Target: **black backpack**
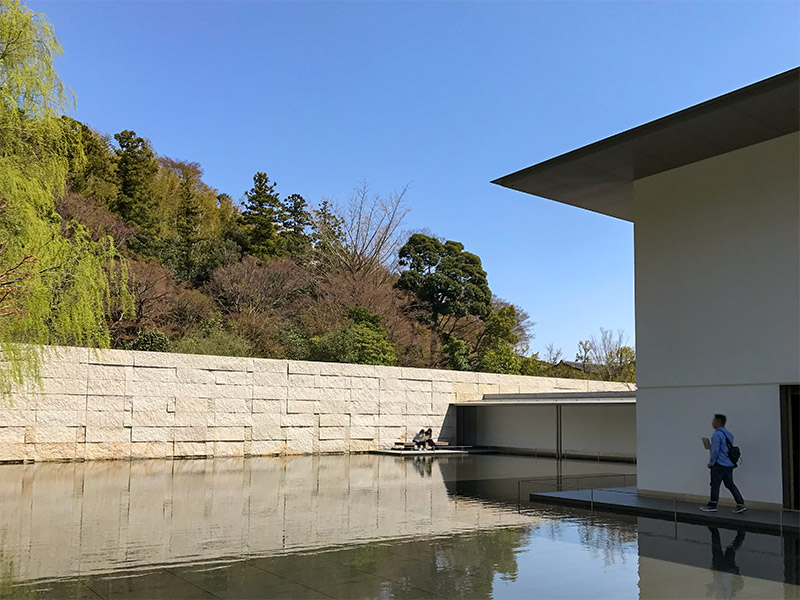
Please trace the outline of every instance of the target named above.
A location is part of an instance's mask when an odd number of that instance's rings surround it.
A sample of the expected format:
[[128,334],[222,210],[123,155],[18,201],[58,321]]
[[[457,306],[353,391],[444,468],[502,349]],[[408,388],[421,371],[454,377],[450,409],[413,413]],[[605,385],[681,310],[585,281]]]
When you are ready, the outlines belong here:
[[730,439],[727,435],[724,435],[726,441],[728,452],[728,456],[731,461],[734,465],[734,468],[738,466],[738,463],[741,457],[741,451],[739,447],[733,445]]

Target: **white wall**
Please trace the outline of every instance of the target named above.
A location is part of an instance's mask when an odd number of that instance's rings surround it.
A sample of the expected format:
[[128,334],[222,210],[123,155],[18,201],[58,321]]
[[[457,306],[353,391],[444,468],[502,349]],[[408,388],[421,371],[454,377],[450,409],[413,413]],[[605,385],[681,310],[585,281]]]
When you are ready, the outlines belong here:
[[735,473],[746,498],[771,503],[781,502],[779,396],[779,384],[800,382],[800,134],[795,133],[640,180],[634,183],[636,283],[638,459],[640,488],[662,492],[699,495],[708,494],[707,458],[698,437],[710,434],[709,420],[715,411],[728,413],[730,427],[743,451],[744,465]]
[[[741,464],[735,471],[735,479],[746,500],[774,503],[782,502],[781,454],[779,418],[778,385],[740,386],[709,386],[678,388],[657,388],[640,391],[641,397],[637,401],[638,426],[637,433],[638,482],[640,488],[689,495],[707,495],[709,490],[708,455],[701,442],[701,437],[710,437],[712,432],[710,421],[716,411],[727,415],[729,427],[743,453]],[[721,499],[731,498],[728,492],[722,487]]]
[[562,406],[562,449],[565,454],[585,454],[590,455],[598,453],[602,456],[634,457],[636,453],[636,423],[637,405],[632,404],[596,404],[566,405]]
[[[562,451],[568,455],[595,455],[599,453],[602,457],[617,457],[634,458],[636,451],[636,404],[596,404],[561,405]],[[514,449],[555,453],[557,444],[557,425],[556,406],[551,404],[536,405],[530,405],[477,407],[476,444]]]
[[440,439],[454,440],[456,421],[451,402],[480,400],[483,394],[566,391],[609,391],[633,389],[632,384],[397,367],[110,350],[96,351],[85,348],[51,348],[43,365],[41,386],[30,383],[13,393],[11,404],[0,402],[0,461],[26,461],[152,458],[355,452],[391,447],[396,440],[409,439],[422,427],[431,427]]
[[548,405],[538,406],[526,405],[524,406],[513,406],[481,407],[477,408],[476,445],[556,452],[556,405]]

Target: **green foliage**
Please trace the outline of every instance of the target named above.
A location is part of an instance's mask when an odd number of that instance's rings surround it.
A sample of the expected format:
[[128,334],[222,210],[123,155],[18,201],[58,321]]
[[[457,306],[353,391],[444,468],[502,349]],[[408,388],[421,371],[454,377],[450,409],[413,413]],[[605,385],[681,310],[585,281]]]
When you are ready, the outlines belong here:
[[280,341],[285,350],[285,358],[292,360],[310,360],[311,353],[312,341],[305,332],[294,326],[286,324],[280,329],[279,334]]
[[470,357],[471,351],[469,344],[465,341],[451,336],[447,340],[442,347],[442,352],[445,357],[444,367],[450,369],[460,371],[471,371]]
[[284,215],[281,232],[288,255],[302,261],[309,257],[312,246],[312,239],[307,230],[311,225],[311,218],[306,200],[300,194],[292,194],[284,200]]
[[621,346],[613,355],[612,363],[613,365],[612,372],[615,379],[619,381],[631,382],[635,382],[636,378],[636,359],[635,352],[631,346]]
[[253,255],[260,258],[269,258],[279,256],[286,252],[285,241],[278,234],[280,225],[286,217],[283,205],[276,190],[276,184],[269,179],[266,173],[259,172],[254,175],[252,188],[245,193],[243,221],[249,230],[249,241],[247,250]]
[[119,147],[116,151],[118,159],[117,163],[118,193],[114,207],[118,214],[128,223],[137,228],[139,245],[140,250],[146,250],[153,237],[158,233],[158,225],[154,199],[153,186],[158,169],[158,165],[153,151],[148,141],[130,130],[124,130],[114,135]]
[[201,232],[203,213],[199,198],[196,192],[196,183],[197,173],[185,172],[180,182],[179,201],[176,222],[176,231],[179,237],[178,246],[178,274],[181,279],[192,279],[197,269],[196,264],[202,259],[193,251],[202,239]]
[[515,374],[520,374],[522,366],[522,358],[516,353],[511,345],[507,344],[502,344],[485,350],[480,354],[477,364],[477,370],[484,372]]
[[225,329],[220,319],[215,318],[204,322],[190,330],[188,334],[172,345],[172,351],[179,353],[227,356],[252,356],[252,349],[247,340],[234,332]]
[[420,311],[424,321],[440,333],[452,333],[459,318],[470,316],[484,319],[491,311],[491,292],[479,257],[464,250],[463,244],[453,241],[441,242],[433,237],[418,233],[412,235],[406,244],[399,250],[400,264],[406,268],[398,279],[396,287],[414,294],[416,308]]
[[527,376],[548,376],[550,365],[544,361],[540,360],[538,354],[534,354],[530,356],[520,356],[520,369],[519,374]]
[[513,374],[519,374],[522,367],[523,358],[516,351],[514,347],[520,339],[515,332],[517,324],[517,316],[515,307],[511,305],[503,305],[489,314],[485,321],[485,327],[478,340],[476,368],[480,371]]
[[[281,199],[275,184],[262,172],[256,173],[240,207],[235,200],[203,183],[201,165],[157,155],[146,138],[126,129],[110,138],[63,114],[73,100],[52,66],[61,49],[49,24],[15,0],[0,0],[0,350],[6,360],[0,365],[0,392],[38,370],[41,344],[113,345],[147,350],[419,366],[444,366],[452,369],[622,380],[635,378],[635,353],[607,331],[578,348],[583,369],[553,359],[550,364],[517,349],[528,341],[532,324],[525,311],[493,297],[479,257],[464,250],[463,244],[414,233],[399,250],[399,228],[406,212],[402,193],[381,199],[365,183],[356,188],[346,207],[323,201],[313,208],[297,193]],[[127,278],[128,263],[134,276],[129,285],[135,296],[136,316]],[[342,307],[350,307],[343,323]]]
[[494,311],[486,318],[484,330],[480,337],[478,345],[481,350],[486,349],[492,349],[504,345],[513,346],[520,340],[514,330],[517,323],[517,318],[515,306],[510,305],[506,305],[501,307]]
[[217,195],[218,216],[220,224],[220,235],[222,240],[230,242],[234,244],[238,247],[240,254],[248,245],[248,238],[247,229],[242,215],[230,195],[222,193]]
[[583,354],[588,360],[584,370],[594,378],[610,381],[626,381],[631,382],[635,381],[635,364],[636,358],[634,349],[625,344],[627,338],[622,330],[616,332],[601,327],[599,338],[592,335],[588,341],[579,342],[579,357]]
[[361,307],[353,307],[349,312],[349,321],[333,331],[323,336],[315,337],[311,339],[309,358],[317,361],[386,365],[395,365],[398,359],[395,348],[388,338],[387,332],[380,324],[380,317],[370,313]]
[[183,244],[189,246],[198,242],[201,238],[201,228],[203,212],[200,202],[195,190],[196,185],[195,180],[196,175],[187,173],[181,179],[178,211],[176,223],[176,231]]
[[136,341],[131,348],[134,350],[160,352],[168,352],[170,344],[166,335],[158,331],[147,331],[145,332],[140,332]]
[[69,141],[67,157],[69,161],[68,185],[71,191],[79,195],[98,200],[107,207],[115,206],[117,195],[117,157],[112,149],[109,136],[99,134],[86,125],[63,115],[61,122]]
[[175,269],[180,279],[189,281],[196,286],[200,286],[209,281],[214,270],[220,267],[237,262],[241,258],[239,246],[233,241],[228,239],[221,240],[212,238],[202,240],[194,244],[188,245],[183,256],[183,260]]
[[59,119],[59,112],[69,106],[70,97],[53,68],[53,60],[61,51],[52,29],[43,16],[34,14],[14,0],[1,0],[0,5],[0,181],[0,348],[6,360],[0,368],[0,391],[6,391],[25,376],[38,374],[38,351],[19,344],[72,344],[107,346],[111,343],[105,315],[115,305],[128,312],[131,304],[126,284],[127,272],[110,237],[94,241],[83,226],[73,223],[63,223],[55,209],[56,198],[64,193],[70,163],[80,166],[86,160],[82,150],[70,152],[71,137]]
[[578,352],[577,350],[575,361],[581,364],[582,367],[585,371],[591,362],[592,349],[592,345],[591,341],[586,340],[582,340],[578,342]]
[[349,309],[347,315],[350,320],[358,324],[362,324],[377,330],[381,330],[381,316],[370,312],[364,307],[356,305]]
[[336,249],[344,246],[343,220],[341,216],[337,214],[333,206],[327,199],[323,199],[317,208],[312,212],[312,226],[311,241],[314,249],[318,255],[325,256],[334,253]]
[[64,53],[53,30],[43,14],[34,13],[16,0],[1,0],[0,5],[0,93],[5,109],[14,109],[33,119],[54,116],[70,104],[71,94],[65,87],[54,68],[55,57]]

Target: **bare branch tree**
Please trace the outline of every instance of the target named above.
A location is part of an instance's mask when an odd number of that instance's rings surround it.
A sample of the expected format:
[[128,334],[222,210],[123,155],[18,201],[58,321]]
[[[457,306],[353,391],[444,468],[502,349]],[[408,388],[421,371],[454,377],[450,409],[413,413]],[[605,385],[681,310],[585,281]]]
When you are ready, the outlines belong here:
[[366,280],[376,277],[382,282],[396,272],[398,250],[403,240],[400,234],[400,228],[409,210],[404,201],[407,187],[385,198],[371,193],[367,183],[363,182],[353,192],[345,206],[334,206],[333,211],[338,222],[336,227],[315,221],[316,228],[324,251],[319,253],[318,259],[327,272],[343,271]]
[[559,348],[555,348],[554,344],[550,343],[545,350],[545,361],[552,365],[556,365],[561,359],[563,354],[562,350]]
[[256,312],[265,312],[287,306],[304,294],[311,282],[309,274],[289,258],[282,258],[264,262],[259,261],[253,257],[247,256],[242,261],[218,268],[212,273],[211,280],[203,287],[204,291],[215,298],[224,311],[229,314],[235,314],[247,311]]
[[611,381],[625,378],[626,371],[631,369],[635,362],[635,352],[627,343],[627,337],[622,329],[615,332],[600,327],[600,338],[592,336],[589,341],[589,360],[595,367],[601,379]]
[[586,372],[591,362],[591,357],[593,346],[592,342],[588,340],[582,340],[578,342],[578,351],[575,358],[576,362],[580,363],[583,371]]

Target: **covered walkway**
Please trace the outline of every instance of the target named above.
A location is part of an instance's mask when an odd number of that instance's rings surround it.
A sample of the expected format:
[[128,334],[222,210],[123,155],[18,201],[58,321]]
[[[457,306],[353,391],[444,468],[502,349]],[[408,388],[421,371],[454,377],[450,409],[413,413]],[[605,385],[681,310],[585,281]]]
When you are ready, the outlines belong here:
[[566,458],[636,462],[636,392],[564,392],[559,393],[501,394],[486,394],[481,401],[459,402],[454,403],[457,419],[457,445],[487,447],[503,452]]

